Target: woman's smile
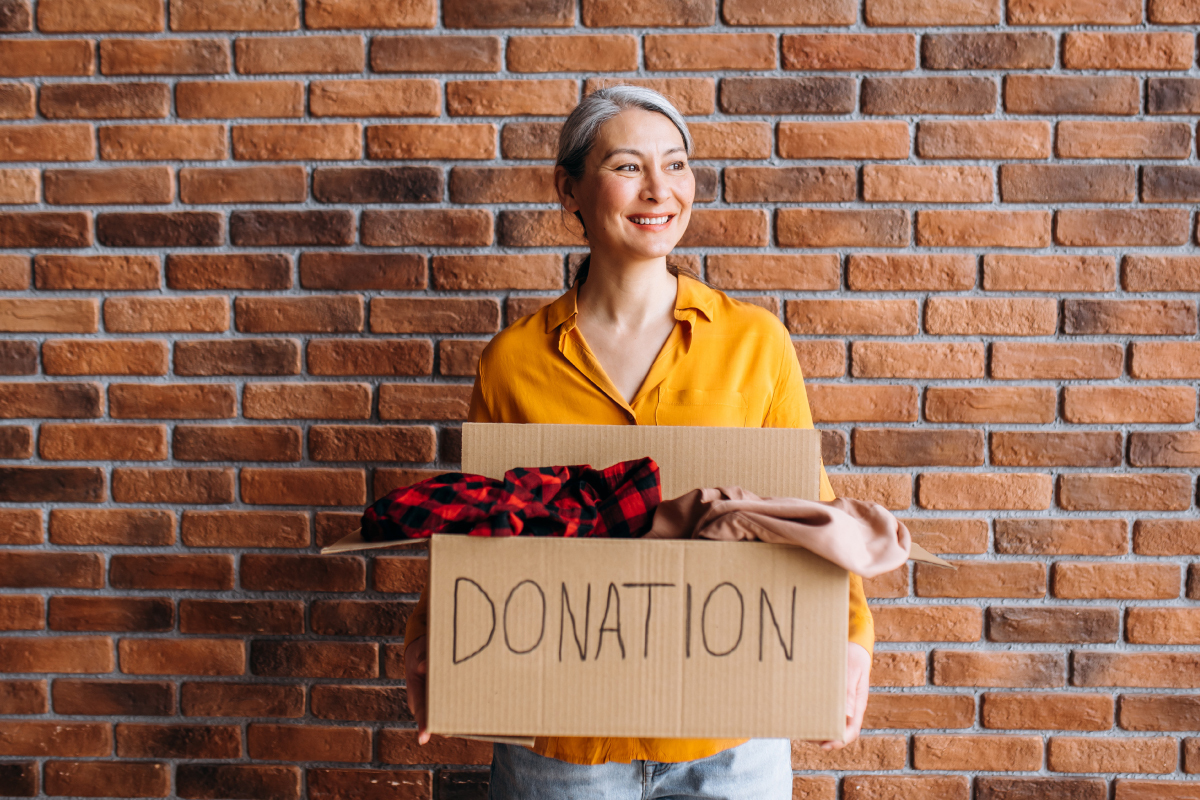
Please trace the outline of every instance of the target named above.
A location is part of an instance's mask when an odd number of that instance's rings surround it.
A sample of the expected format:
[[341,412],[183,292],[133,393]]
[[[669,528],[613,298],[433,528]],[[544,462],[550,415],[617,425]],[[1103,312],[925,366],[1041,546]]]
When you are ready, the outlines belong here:
[[652,216],[636,215],[628,216],[627,219],[640,229],[652,231],[660,231],[665,229],[676,216],[671,214],[669,215],[660,215]]

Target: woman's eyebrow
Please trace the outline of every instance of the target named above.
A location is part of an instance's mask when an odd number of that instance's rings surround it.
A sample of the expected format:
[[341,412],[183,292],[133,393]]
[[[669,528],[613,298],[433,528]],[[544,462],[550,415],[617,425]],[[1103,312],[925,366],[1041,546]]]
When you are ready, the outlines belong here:
[[[602,157],[602,162],[613,156],[619,154],[629,154],[637,156],[645,156],[642,151],[632,148],[621,147],[615,148],[609,151]],[[681,146],[675,146],[664,152],[664,155],[669,155],[678,152],[686,152],[685,148]]]

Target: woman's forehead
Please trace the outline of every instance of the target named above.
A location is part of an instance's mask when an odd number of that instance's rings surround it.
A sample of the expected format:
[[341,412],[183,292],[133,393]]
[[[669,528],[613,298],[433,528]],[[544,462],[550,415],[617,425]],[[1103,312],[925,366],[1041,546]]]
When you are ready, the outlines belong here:
[[656,152],[683,146],[683,138],[679,131],[667,117],[658,113],[638,108],[624,110],[603,124],[599,130],[595,149],[601,157],[614,148],[631,148]]

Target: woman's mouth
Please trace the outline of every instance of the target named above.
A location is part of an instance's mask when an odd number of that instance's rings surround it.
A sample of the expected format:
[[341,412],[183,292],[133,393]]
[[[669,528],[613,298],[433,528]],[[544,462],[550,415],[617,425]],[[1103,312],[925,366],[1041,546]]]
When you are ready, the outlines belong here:
[[660,215],[656,216],[633,216],[627,217],[632,223],[641,228],[654,229],[660,229],[666,226],[670,222],[674,215]]

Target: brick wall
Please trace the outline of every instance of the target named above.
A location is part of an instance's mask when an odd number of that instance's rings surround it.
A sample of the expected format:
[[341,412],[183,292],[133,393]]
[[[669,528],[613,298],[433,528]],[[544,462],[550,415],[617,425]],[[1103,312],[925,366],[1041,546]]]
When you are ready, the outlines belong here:
[[957,560],[958,572],[919,568],[870,581],[879,640],[865,737],[840,754],[795,744],[796,796],[810,799],[1196,798],[1200,758],[1200,582],[1195,379],[1199,378],[1196,123],[1200,107],[1193,0],[831,0],[417,0],[0,0],[0,473],[0,795],[447,799],[482,798],[488,748],[453,740],[418,750],[399,681],[402,626],[426,572],[419,556],[317,557],[315,548],[347,533],[364,503],[398,485],[455,465],[475,361],[488,336],[562,291],[579,240],[554,209],[550,159],[559,120],[591,86],[627,79],[666,91],[692,120],[699,202],[679,254],[716,286],[775,310],[793,333],[836,490],[892,507],[926,545]]

